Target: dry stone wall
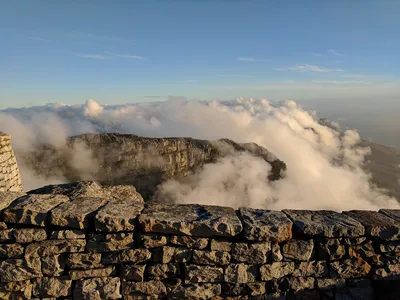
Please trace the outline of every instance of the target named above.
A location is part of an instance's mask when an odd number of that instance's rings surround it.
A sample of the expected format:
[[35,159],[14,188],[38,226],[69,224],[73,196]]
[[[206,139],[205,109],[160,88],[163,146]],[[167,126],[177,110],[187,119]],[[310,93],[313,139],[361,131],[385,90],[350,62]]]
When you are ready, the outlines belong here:
[[11,146],[11,140],[10,136],[0,131],[0,191],[21,191],[22,187],[21,180],[16,158],[14,154],[13,150]]
[[334,212],[330,211],[308,211],[290,210],[278,211],[194,205],[146,204],[132,187],[107,188],[108,197],[99,197],[101,188],[92,184],[89,188],[69,193],[64,189],[62,194],[28,194],[5,192],[0,193],[0,299],[219,299],[400,299],[400,210]]

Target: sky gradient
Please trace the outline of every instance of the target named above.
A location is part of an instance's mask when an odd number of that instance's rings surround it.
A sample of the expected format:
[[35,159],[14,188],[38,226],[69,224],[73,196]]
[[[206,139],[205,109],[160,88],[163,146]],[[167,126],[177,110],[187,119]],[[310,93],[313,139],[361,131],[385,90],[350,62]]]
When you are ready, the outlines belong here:
[[400,99],[400,17],[400,1],[293,1],[101,1],[15,1],[1,1],[0,8],[0,108],[39,105],[51,102],[82,103],[89,97],[110,104],[140,101],[159,101],[171,96],[182,96],[192,99],[230,99],[238,97],[263,97],[273,100],[291,99],[295,100],[337,98],[383,98]]

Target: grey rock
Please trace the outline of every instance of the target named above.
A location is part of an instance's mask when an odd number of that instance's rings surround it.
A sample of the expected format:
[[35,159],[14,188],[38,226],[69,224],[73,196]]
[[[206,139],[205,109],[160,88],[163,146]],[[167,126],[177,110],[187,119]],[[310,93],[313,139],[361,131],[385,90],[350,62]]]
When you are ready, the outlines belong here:
[[280,245],[276,243],[273,243],[271,246],[271,257],[273,261],[282,261],[283,259],[282,253],[281,252]]
[[204,249],[207,247],[208,243],[208,239],[206,238],[202,238],[187,236],[172,236],[170,239],[170,243],[174,245],[181,246],[188,248],[195,249]]
[[69,277],[73,280],[79,280],[85,278],[86,278],[109,277],[115,275],[115,270],[114,266],[108,266],[103,268],[97,269],[77,270],[70,270],[69,273]]
[[232,252],[231,250],[232,259],[237,262],[241,262],[249,264],[262,264],[266,263],[269,256],[271,252],[271,244],[267,242],[262,243],[253,244],[239,243],[234,243],[232,246]]
[[221,285],[219,284],[206,283],[204,284],[179,285],[169,296],[173,299],[194,299],[198,300],[215,299],[213,298],[221,294]]
[[13,234],[16,242],[19,243],[30,243],[39,241],[43,241],[47,239],[47,234],[45,230],[43,229],[27,228],[23,228],[25,229],[14,229]]
[[119,232],[120,231],[133,231],[135,228],[135,224],[138,216],[145,206],[143,202],[127,200],[119,200],[111,201],[99,210],[95,216],[95,224],[96,230],[101,231]]
[[72,295],[72,281],[70,280],[52,277],[53,278],[48,278],[40,278],[33,280],[33,295],[37,297],[43,298],[52,297],[66,297]]
[[108,233],[106,234],[89,234],[89,239],[87,243],[87,250],[90,252],[110,252],[120,250],[127,249],[132,247],[134,243],[133,234],[131,233]]
[[55,277],[59,276],[64,272],[66,264],[66,260],[64,255],[62,254],[60,255],[52,255],[46,256],[41,258],[41,268],[44,276]]
[[344,214],[326,210],[317,211],[305,210],[285,210],[282,212],[286,213],[293,222],[296,231],[302,234],[312,236],[320,236],[332,238],[339,237],[356,237],[364,235],[365,230],[361,223]]
[[132,299],[131,296],[152,296],[154,300],[154,298],[159,298],[167,296],[166,288],[163,282],[159,281],[149,281],[147,282],[123,282],[122,287],[122,292],[124,299]]
[[316,255],[318,260],[337,260],[343,258],[346,254],[346,249],[345,245],[343,245],[341,240],[339,239],[320,239],[315,243],[316,249]]
[[18,299],[29,299],[31,298],[32,290],[33,286],[29,280],[25,281],[14,282],[4,283],[0,283],[0,299],[11,299],[9,300]]
[[262,281],[268,281],[281,278],[282,277],[289,275],[293,273],[295,269],[295,265],[294,262],[272,262],[274,263],[262,265],[260,268],[260,272]]
[[400,223],[385,215],[375,211],[355,210],[344,212],[344,213],[360,222],[365,228],[366,234],[370,235],[370,236],[379,238],[383,240],[393,240],[400,239]]
[[187,265],[185,268],[185,284],[204,283],[218,283],[223,281],[224,277],[224,271],[222,268],[210,266]]
[[51,211],[51,224],[59,226],[75,228],[81,229],[90,228],[92,224],[94,216],[97,210],[108,202],[106,199],[96,198],[78,198],[71,201],[65,203],[59,206]]
[[120,291],[121,283],[119,278],[105,277],[98,278],[94,278],[82,280],[77,281],[76,287],[73,292],[74,299],[80,299],[89,300],[96,299],[94,300],[107,299],[118,299],[122,298]]
[[157,234],[141,234],[140,237],[141,245],[145,248],[151,248],[160,247],[166,245],[168,241],[167,237]]
[[230,256],[229,252],[223,251],[210,251],[198,250],[194,250],[193,253],[193,262],[194,264],[203,265],[225,265],[229,264],[231,259],[231,254]]
[[211,240],[210,245],[210,249],[212,250],[221,251],[225,251],[230,252],[233,243],[229,241],[224,240],[212,239]]
[[328,266],[327,262],[323,261],[312,261],[308,262],[303,262],[297,263],[295,269],[292,274],[292,276],[297,277],[325,277],[328,273]]
[[161,280],[169,278],[174,278],[180,275],[181,273],[180,267],[178,263],[170,263],[166,264],[160,264],[152,265],[148,266],[147,271],[150,278],[154,280]]
[[139,221],[142,227],[145,232],[154,232],[170,234],[180,234],[192,236],[208,237],[215,236],[224,236],[228,237],[235,236],[240,233],[242,229],[242,225],[233,208],[214,206],[205,206],[194,204],[187,205],[169,204],[158,204],[154,203],[145,208],[139,217]]
[[257,267],[244,264],[240,263],[241,264],[231,264],[225,267],[224,277],[224,281],[228,283],[236,284],[254,282],[256,281],[257,273],[258,275]]
[[67,265],[68,265],[70,269],[86,269],[101,268],[104,266],[101,262],[101,254],[99,253],[73,253],[68,255],[67,261]]
[[283,213],[279,211],[263,210],[259,209],[245,208],[243,207],[239,209],[239,212],[243,221],[243,227],[244,235],[245,239],[253,241],[268,241],[277,242],[279,243],[291,239],[292,235],[292,223],[288,217]]
[[290,260],[307,261],[311,260],[313,255],[314,249],[314,244],[313,240],[292,240],[285,242],[282,247],[282,254],[285,259]]
[[56,230],[51,233],[51,239],[56,239],[60,240],[63,239],[85,239],[85,233],[84,231],[76,230]]
[[1,191],[0,191],[0,211],[4,210],[5,209],[11,205],[11,203],[17,199],[26,195],[26,193],[22,192]]
[[86,244],[86,240],[47,240],[45,241],[37,242],[30,244],[26,247],[25,256],[30,257],[42,257],[50,255],[54,255],[62,253],[67,253],[84,252]]
[[349,258],[351,259],[342,260],[340,261],[330,262],[330,276],[334,278],[338,277],[345,278],[353,278],[366,276],[371,270],[371,266],[367,262],[360,258],[354,257]]
[[154,249],[153,254],[153,261],[157,263],[182,262],[187,262],[191,260],[193,254],[193,250],[190,249],[174,247],[165,246],[163,247]]
[[145,249],[125,249],[127,250],[123,250],[110,253],[104,253],[102,258],[102,262],[105,264],[114,264],[129,263],[133,263],[137,264],[145,262],[151,258],[151,253],[149,250]]
[[0,258],[18,258],[24,255],[24,249],[21,245],[17,244],[0,244]]
[[13,233],[13,229],[6,229],[4,230],[0,230],[0,242],[9,242],[14,240]]
[[41,277],[43,276],[41,270],[41,262],[39,258],[32,259],[8,259],[0,263],[0,274],[1,282],[6,282],[21,281]]
[[4,212],[4,221],[12,223],[17,223],[33,225],[44,227],[48,222],[48,216],[50,211],[60,204],[68,202],[69,198],[65,196],[61,195],[44,195],[29,195],[19,198],[12,203]]
[[145,271],[146,265],[123,265],[120,272],[120,276],[123,280],[140,282],[144,281]]

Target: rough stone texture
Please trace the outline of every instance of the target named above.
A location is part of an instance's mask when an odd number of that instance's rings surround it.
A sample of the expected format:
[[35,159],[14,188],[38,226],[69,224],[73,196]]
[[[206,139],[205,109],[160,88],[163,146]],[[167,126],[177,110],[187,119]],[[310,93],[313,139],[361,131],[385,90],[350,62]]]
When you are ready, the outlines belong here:
[[17,244],[0,244],[0,258],[18,258],[24,255],[24,249],[21,245]]
[[256,277],[258,273],[257,268],[257,267],[244,264],[240,263],[242,264],[232,264],[228,265],[225,269],[224,277],[224,281],[228,283],[236,284],[254,282],[256,281]]
[[262,264],[266,263],[271,251],[271,244],[269,243],[245,244],[247,243],[233,243],[232,248],[231,255],[232,253],[232,259],[237,262],[241,262],[249,264]]
[[[123,265],[120,272],[120,277],[127,281],[133,281],[140,282],[144,281],[144,276],[146,265]],[[162,279],[168,278],[168,273],[167,276]],[[149,273],[150,275],[150,271],[148,271]]]
[[0,263],[0,276],[1,282],[8,282],[21,281],[35,278],[42,277],[41,266],[41,262],[39,258],[35,258],[33,259],[27,259],[29,260],[21,259],[8,259]]
[[345,245],[343,245],[341,240],[339,239],[320,239],[315,243],[316,245],[316,254],[318,259],[321,260],[335,260],[340,259],[346,255],[346,249]]
[[92,226],[93,218],[99,208],[103,206],[108,202],[106,199],[98,198],[77,198],[77,199],[67,202],[59,206],[51,211],[51,222],[53,225],[76,228],[81,229],[88,228]]
[[386,215],[387,216],[395,220],[395,221],[400,222],[400,209],[380,209],[379,212]]
[[30,243],[39,241],[43,241],[47,239],[47,234],[45,230],[43,229],[38,229],[30,228],[28,229],[14,229],[13,234],[16,242],[19,243]]
[[10,191],[17,192],[22,191],[22,186],[21,179],[15,155],[11,145],[11,137],[8,135],[0,131],[0,191]]
[[0,230],[0,242],[8,242],[13,241],[13,229],[8,229],[4,230]]
[[153,265],[148,267],[147,271],[150,277],[151,278],[157,280],[161,280],[169,278],[173,278],[181,274],[181,272],[180,267],[178,263],[169,263],[167,264],[159,264]]
[[360,258],[352,257],[352,258],[340,261],[330,262],[330,269],[331,277],[352,278],[362,277],[367,275],[371,269],[371,266],[367,262]]
[[236,214],[234,209],[227,207],[194,205],[151,204],[145,208],[139,218],[140,224],[145,232],[154,232],[170,234],[182,234],[192,236],[208,237],[215,236],[235,236],[241,232],[242,228],[242,224]]
[[313,240],[292,240],[285,242],[282,247],[282,254],[285,260],[290,260],[308,261],[312,258],[314,250],[314,244]]
[[109,233],[107,234],[90,234],[89,239],[87,243],[87,250],[90,252],[110,252],[130,248],[133,246],[134,241],[132,233]]
[[274,242],[271,246],[271,257],[273,261],[282,261],[283,259],[282,253],[281,252],[280,245],[275,243]]
[[141,234],[139,238],[141,242],[141,245],[145,248],[154,248],[163,246],[167,244],[168,240],[169,239],[165,236],[162,236],[158,234]]
[[119,200],[111,201],[103,207],[98,211],[95,217],[95,224],[96,230],[101,231],[109,231],[113,232],[124,231],[132,231],[134,230],[137,217],[144,208],[144,203],[141,201],[124,200]]
[[218,283],[223,281],[224,277],[224,272],[223,268],[221,268],[210,266],[209,266],[188,265],[185,269],[185,283],[187,284],[202,283]]
[[207,283],[202,285],[198,284],[186,285],[185,286],[181,285],[176,288],[171,294],[172,299],[214,299],[212,298],[220,294],[221,294],[221,285]]
[[181,248],[165,246],[165,247],[155,249],[153,253],[153,258],[154,262],[160,263],[179,262],[187,262],[191,260],[192,258],[193,251],[185,248]]
[[232,247],[232,242],[224,240],[220,240],[212,239],[210,243],[210,249],[212,250],[221,251],[225,251],[230,252]]
[[37,297],[43,298],[52,297],[66,297],[72,295],[72,287],[71,289],[72,282],[71,280],[61,279],[52,277],[54,278],[41,278],[33,280],[33,295]]
[[26,195],[26,193],[22,192],[0,191],[0,211],[1,211],[5,209],[10,206],[12,202],[13,202],[17,199]]
[[121,287],[121,283],[119,278],[107,277],[101,277],[99,278],[94,278],[82,280],[78,281],[74,290],[73,293],[74,298],[79,299],[91,300],[92,299],[98,300],[101,299],[118,299],[122,297],[120,291]]
[[150,259],[151,257],[151,253],[149,250],[145,249],[128,249],[124,250],[111,253],[107,253],[103,254],[102,261],[105,264],[118,264],[127,262],[132,263],[142,263]]
[[364,227],[357,221],[343,214],[332,211],[323,210],[319,211],[301,210],[284,210],[284,211],[294,223],[294,227],[299,233],[310,236],[339,237],[355,237],[364,235]]
[[57,206],[70,200],[68,197],[61,195],[48,195],[44,194],[42,195],[29,195],[19,198],[12,203],[8,208],[4,210],[4,220],[7,222],[33,225],[40,226],[44,227],[48,222],[48,216],[49,212]]
[[18,282],[0,283],[0,299],[30,299],[32,293],[32,289],[33,287],[30,281],[20,281]]
[[97,269],[77,270],[70,270],[69,273],[69,277],[73,280],[77,280],[85,278],[107,277],[114,275],[116,269],[112,266],[108,266],[108,267]]
[[360,222],[365,228],[367,234],[373,237],[377,237],[384,240],[391,240],[400,239],[400,223],[385,215],[378,212],[371,211],[353,210],[344,213]]
[[51,233],[51,239],[85,239],[85,233],[84,231],[74,230],[56,230]]
[[[65,269],[66,263],[65,255],[61,254],[62,255],[52,255],[46,256],[41,258],[41,267],[44,276],[55,276],[55,277],[59,276],[63,273]],[[74,254],[69,254],[72,255]]]
[[293,262],[274,262],[271,264],[267,264],[260,267],[260,269],[261,279],[264,281],[268,281],[281,278],[282,277],[289,275],[293,273],[295,269],[295,263]]
[[122,293],[124,297],[124,298],[128,299],[132,296],[151,296],[154,298],[158,298],[165,297],[167,293],[166,292],[166,288],[163,282],[159,281],[150,281],[148,282],[123,282],[122,289]]
[[297,264],[295,269],[293,273],[292,272],[292,276],[297,277],[324,277],[327,275],[328,271],[328,264],[324,261],[312,261],[310,262],[301,262]]
[[104,266],[101,262],[101,254],[99,253],[73,253],[68,255],[67,261],[67,265],[72,269],[86,269],[101,268]]
[[380,245],[380,251],[384,253],[400,253],[400,241],[395,241],[386,243]]
[[182,246],[187,248],[200,249],[204,249],[207,247],[208,243],[208,239],[206,238],[200,238],[188,236],[173,236],[169,239],[170,243],[178,246]]
[[51,255],[54,255],[62,253],[67,253],[84,252],[86,244],[86,240],[47,240],[30,244],[26,247],[25,256],[30,257],[43,257]]
[[231,255],[227,252],[223,251],[210,251],[194,250],[193,253],[193,263],[201,265],[225,265],[229,264],[231,259]]
[[240,215],[243,221],[243,227],[244,235],[247,240],[256,241],[265,241],[282,242],[291,239],[292,235],[292,223],[289,219],[284,213],[277,211],[266,210],[246,208],[239,208]]

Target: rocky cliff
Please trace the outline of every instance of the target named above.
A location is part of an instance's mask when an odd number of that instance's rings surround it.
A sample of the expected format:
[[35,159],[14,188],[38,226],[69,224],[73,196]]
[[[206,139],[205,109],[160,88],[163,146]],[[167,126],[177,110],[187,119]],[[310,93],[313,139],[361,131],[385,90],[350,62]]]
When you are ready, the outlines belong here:
[[20,175],[16,159],[11,144],[11,137],[8,135],[0,131],[0,191],[21,191],[22,187]]
[[79,182],[41,191],[48,194],[0,192],[0,299],[253,299],[349,299],[353,300],[400,299],[400,210],[362,211],[349,211],[341,213],[330,211],[307,211],[291,210],[277,211],[253,209],[243,207],[237,210],[228,207],[153,203],[146,204],[132,186],[103,186],[94,182]]
[[271,171],[268,180],[277,180],[283,176],[287,166],[266,149],[253,143],[241,144],[228,140],[208,141],[189,138],[148,138],[125,134],[87,134],[69,138],[65,147],[55,147],[48,145],[43,145],[21,158],[29,166],[41,176],[50,177],[62,176],[69,182],[81,180],[95,180],[107,185],[124,184],[130,184],[135,186],[145,199],[150,198],[159,184],[168,179],[186,177],[189,173],[194,172],[206,164],[213,163],[222,157],[243,152],[248,152],[265,160],[271,165]]

